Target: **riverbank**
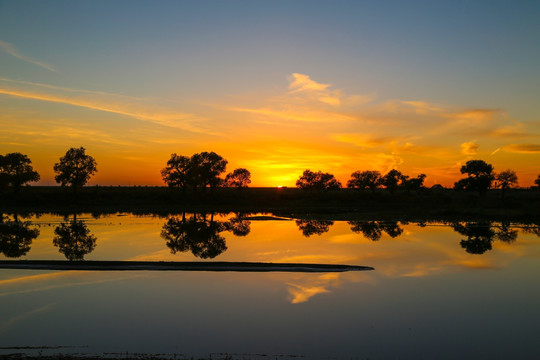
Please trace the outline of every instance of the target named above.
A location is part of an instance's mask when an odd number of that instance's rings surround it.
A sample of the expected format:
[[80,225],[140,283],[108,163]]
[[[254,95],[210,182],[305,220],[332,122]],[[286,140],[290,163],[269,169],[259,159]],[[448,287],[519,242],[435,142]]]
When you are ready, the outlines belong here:
[[172,189],[165,187],[105,187],[99,186],[85,187],[75,195],[70,189],[58,187],[41,187],[34,186],[22,188],[20,193],[3,192],[0,196],[0,212],[9,213],[43,213],[48,212],[64,214],[86,212],[100,214],[106,213],[127,212],[142,214],[167,214],[185,212],[215,212],[270,213],[277,216],[319,218],[338,220],[367,219],[398,219],[407,220],[430,219],[481,219],[535,222],[540,220],[540,191],[519,189],[507,191],[504,198],[499,190],[492,190],[482,197],[474,192],[456,191],[448,189],[428,189],[413,192],[399,191],[393,194],[385,190],[365,191],[350,189],[342,189],[321,193],[304,191],[296,188],[249,188],[245,189],[219,188],[213,192],[183,193],[178,189]]

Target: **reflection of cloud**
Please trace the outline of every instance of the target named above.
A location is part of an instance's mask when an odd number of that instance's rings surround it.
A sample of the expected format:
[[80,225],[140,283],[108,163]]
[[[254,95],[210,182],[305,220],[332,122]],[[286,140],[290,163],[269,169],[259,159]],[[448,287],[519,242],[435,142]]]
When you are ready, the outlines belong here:
[[516,153],[540,153],[540,144],[511,144],[504,147],[503,148],[504,151]]
[[37,83],[10,80],[0,78],[0,94],[50,102],[59,103],[112,113],[123,115],[136,119],[149,121],[160,125],[177,128],[194,132],[207,132],[194,124],[203,120],[194,115],[158,107],[139,98],[125,96],[101,92],[73,89]]
[[[1,288],[0,297],[16,294],[30,293],[60,288],[93,284],[97,284],[123,280],[141,276],[136,274],[122,274],[121,276],[113,277],[109,277],[102,279],[97,279],[93,276],[91,276],[92,280],[82,281],[81,275],[89,274],[96,275],[89,271],[65,271],[36,275],[19,277],[0,281],[0,290]],[[21,290],[6,291],[2,288],[12,286],[16,287],[20,285],[24,288]],[[49,281],[61,281],[58,283],[48,283],[45,285],[40,286],[40,283]],[[77,274],[77,279],[73,281],[68,281],[69,277]]]
[[339,273],[329,273],[320,275],[315,278],[311,276],[302,284],[288,283],[288,290],[290,297],[289,299],[292,304],[296,304],[306,302],[312,297],[318,294],[331,292],[328,288],[332,286],[334,287],[339,284]]
[[12,317],[0,323],[0,333],[4,332],[10,328],[10,327],[18,322],[19,322],[42,312],[46,311],[55,305],[57,305],[55,303],[52,303],[45,305],[38,308]]
[[466,142],[461,144],[461,150],[462,154],[467,155],[476,155],[478,151],[479,145],[474,142],[476,141],[472,141],[470,142]]
[[55,72],[56,70],[52,67],[49,65],[31,58],[22,54],[11,44],[0,40],[0,49],[1,49],[7,53],[19,59],[24,61],[41,67],[50,71],[51,71]]

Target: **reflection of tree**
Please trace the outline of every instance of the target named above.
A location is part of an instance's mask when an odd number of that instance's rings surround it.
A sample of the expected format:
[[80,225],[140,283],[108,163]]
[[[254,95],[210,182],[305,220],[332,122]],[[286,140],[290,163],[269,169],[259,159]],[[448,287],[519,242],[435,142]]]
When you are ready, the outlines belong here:
[[310,220],[300,219],[296,220],[296,224],[302,232],[305,237],[309,237],[315,234],[320,235],[324,233],[329,231],[329,227],[333,225],[333,221],[325,220]]
[[39,230],[35,228],[30,228],[31,223],[26,221],[19,221],[17,215],[15,215],[13,221],[5,221],[3,214],[0,217],[0,252],[9,258],[17,258],[25,255],[30,250],[30,246],[33,240],[39,236]]
[[229,219],[225,224],[225,229],[232,232],[236,236],[246,236],[250,233],[251,229],[251,221],[245,219],[243,214],[237,213],[235,217]]
[[212,214],[208,220],[206,214],[193,214],[188,220],[184,212],[181,219],[171,216],[163,226],[161,235],[167,242],[167,246],[171,249],[171,253],[190,251],[197,257],[204,259],[216,257],[227,249],[225,238],[218,234],[227,229],[223,222],[214,220]]
[[67,259],[71,261],[76,260],[83,260],[85,255],[88,254],[94,250],[96,245],[96,237],[90,232],[83,220],[77,220],[76,215],[75,214],[72,221],[66,220],[56,227],[54,231],[55,235],[53,239],[53,244],[58,247],[60,252],[64,254]]
[[507,243],[511,243],[515,242],[518,236],[518,231],[510,228],[508,223],[502,223],[498,230],[496,234],[497,238],[502,241]]
[[[523,232],[526,233],[537,235],[539,238],[540,236],[540,225],[536,224],[530,224],[532,225],[527,225],[523,226]],[[540,175],[539,178],[540,180]]]
[[390,237],[394,238],[402,234],[403,230],[397,222],[386,222],[368,221],[370,222],[362,221],[350,221],[347,223],[351,226],[351,230],[356,233],[362,233],[363,236],[373,241],[377,241],[381,239],[383,231],[387,233]]
[[467,223],[463,224],[457,223],[452,226],[455,231],[462,235],[467,236],[467,240],[461,240],[460,244],[469,254],[482,254],[492,249],[492,242],[497,234],[495,232],[492,228],[490,223]]

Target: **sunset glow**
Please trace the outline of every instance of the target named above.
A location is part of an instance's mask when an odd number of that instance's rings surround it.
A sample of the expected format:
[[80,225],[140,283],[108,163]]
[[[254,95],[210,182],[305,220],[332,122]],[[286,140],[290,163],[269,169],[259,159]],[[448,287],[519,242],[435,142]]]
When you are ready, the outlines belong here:
[[540,65],[539,6],[491,4],[488,9],[479,4],[413,4],[398,2],[385,5],[341,2],[339,6],[324,2],[216,2],[204,5],[196,2],[161,3],[121,2],[93,2],[43,3],[2,2],[0,10],[0,154],[19,152],[27,155],[41,176],[40,185],[54,185],[53,165],[71,147],[83,147],[97,160],[98,170],[89,185],[163,185],[160,172],[173,152],[188,156],[201,151],[214,151],[228,160],[227,172],[242,166],[251,172],[252,186],[292,187],[305,169],[331,173],[344,185],[355,170],[377,170],[384,173],[394,168],[410,176],[426,173],[426,185],[440,184],[450,186],[461,177],[459,169],[467,160],[482,159],[494,166],[495,171],[516,170],[520,186],[529,187],[540,173]]

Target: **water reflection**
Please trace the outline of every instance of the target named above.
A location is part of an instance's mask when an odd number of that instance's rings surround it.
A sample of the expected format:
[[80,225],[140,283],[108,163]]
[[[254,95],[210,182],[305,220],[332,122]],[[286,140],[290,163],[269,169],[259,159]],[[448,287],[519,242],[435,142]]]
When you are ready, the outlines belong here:
[[367,221],[349,221],[348,223],[351,227],[351,231],[357,233],[361,233],[365,237],[373,241],[377,241],[381,239],[383,231],[389,235],[390,237],[395,238],[399,236],[403,233],[403,229],[399,226],[398,222],[389,222]]
[[507,243],[511,243],[515,242],[518,236],[518,232],[516,229],[512,229],[508,223],[502,223],[499,225],[495,225],[490,222],[469,222],[467,223],[454,223],[452,226],[455,231],[462,235],[467,236],[467,239],[460,240],[460,244],[469,254],[482,254],[492,249],[492,242],[495,240],[499,240]]
[[246,214],[240,213],[235,213],[235,216],[231,218],[225,223],[225,227],[227,231],[231,231],[235,236],[241,237],[246,236],[250,233],[251,229],[251,221],[246,218]]
[[31,228],[31,222],[27,221],[20,221],[20,220],[17,214],[13,215],[13,219],[11,219],[7,216],[0,214],[0,252],[5,256],[9,258],[17,258],[26,255],[30,249],[33,240],[37,238],[41,232],[36,228]]
[[191,251],[194,256],[204,259],[213,258],[224,252],[227,248],[225,238],[218,234],[228,229],[224,222],[213,219],[215,214],[211,214],[208,218],[206,214],[193,214],[188,218],[184,212],[181,218],[175,217],[170,217],[162,228],[161,237],[167,241],[166,245],[170,248],[172,253]]
[[83,220],[77,220],[77,215],[74,213],[72,221],[66,220],[56,227],[54,231],[55,235],[53,239],[53,243],[66,258],[71,261],[76,260],[83,260],[84,256],[92,252],[96,246],[96,238],[90,231]]
[[328,232],[330,227],[335,223],[329,220],[313,220],[299,219],[295,221],[299,229],[305,237],[309,237],[313,235],[321,235],[326,232]]

